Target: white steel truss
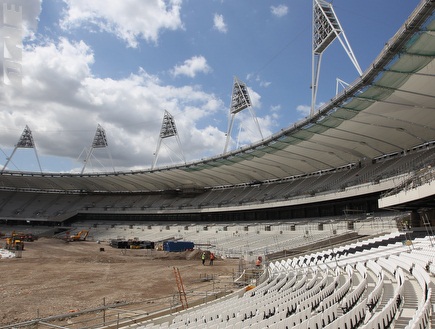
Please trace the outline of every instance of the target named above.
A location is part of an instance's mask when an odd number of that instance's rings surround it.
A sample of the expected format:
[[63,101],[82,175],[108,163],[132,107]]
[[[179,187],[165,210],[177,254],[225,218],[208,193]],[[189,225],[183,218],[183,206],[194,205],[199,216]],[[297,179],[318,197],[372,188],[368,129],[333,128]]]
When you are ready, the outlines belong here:
[[[110,153],[107,148],[108,144],[106,134],[104,128],[99,124],[98,124],[90,150],[85,153],[87,153],[82,170],[81,169],[81,174],[83,174],[87,165],[88,164],[90,159],[93,154],[94,149],[102,148],[106,148],[111,162],[113,167],[113,161]],[[115,169],[113,168],[114,173]]]
[[341,89],[344,89],[350,86],[350,84],[346,82],[339,78],[336,78],[336,91],[335,95],[338,95]]
[[312,82],[311,87],[312,91],[311,110],[311,117],[314,113],[316,102],[322,55],[329,45],[337,38],[340,42],[360,76],[362,76],[362,71],[349,43],[332,6],[332,4],[324,0],[313,0],[313,35],[312,66]]
[[158,143],[154,155],[154,160],[151,169],[154,169],[158,159],[161,146],[163,140],[171,137],[175,137],[180,151],[180,155],[176,155],[186,164],[186,160],[181,146],[181,142],[179,138],[177,130],[173,116],[166,110],[165,110],[162,122],[161,130],[160,131]]
[[7,161],[4,166],[1,172],[3,172],[7,167],[7,166],[12,159],[15,153],[18,148],[30,148],[34,149],[35,154],[41,174],[42,170],[37,152],[33,137],[30,129],[26,124],[26,126],[23,131],[17,144],[16,144],[14,149],[10,157],[7,158]]
[[231,99],[231,104],[229,114],[229,122],[225,145],[223,153],[225,154],[227,152],[230,140],[235,117],[235,115],[245,109],[249,109],[251,115],[254,121],[262,139],[263,137],[259,123],[257,118],[254,112],[248,90],[246,84],[241,81],[236,77],[234,77],[234,81]]

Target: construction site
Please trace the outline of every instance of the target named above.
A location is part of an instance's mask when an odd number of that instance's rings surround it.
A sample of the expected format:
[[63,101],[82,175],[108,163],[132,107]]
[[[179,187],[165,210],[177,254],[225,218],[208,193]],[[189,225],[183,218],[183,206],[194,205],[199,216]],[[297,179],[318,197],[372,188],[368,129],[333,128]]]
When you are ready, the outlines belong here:
[[[1,265],[8,274],[1,279],[1,328],[27,327],[36,325],[40,327],[93,328],[107,326],[113,328],[140,323],[152,318],[174,313],[193,306],[210,302],[253,285],[271,260],[347,242],[382,231],[387,232],[397,230],[397,223],[391,216],[354,224],[351,231],[347,222],[274,224],[269,225],[241,223],[237,224],[157,225],[144,224],[78,223],[51,237],[45,237],[44,228],[28,227],[18,234],[18,230],[8,231],[0,241],[7,241],[11,235],[24,236],[31,231],[32,241],[27,241],[24,250],[14,250],[15,257],[1,259]],[[128,248],[118,248],[112,241],[117,241],[147,241],[153,237],[159,241],[171,240],[178,241],[177,245],[192,246],[187,240],[195,241],[195,248],[173,252],[160,249],[161,243],[156,242],[154,249],[138,248],[133,244]],[[255,263],[259,254],[266,261],[260,266]],[[217,255],[211,266],[209,258],[211,251]],[[204,252],[206,257],[203,264],[201,256]],[[285,246],[292,246],[292,250],[286,250]]]
[[233,282],[240,260],[230,259],[217,259],[212,266],[202,266],[199,250],[174,253],[145,249],[118,249],[93,241],[78,241],[70,244],[60,239],[41,238],[36,241],[29,242],[19,258],[2,259],[1,265],[3,274],[1,282],[0,325],[5,326],[38,319],[38,323],[48,322],[54,325],[82,328],[104,323],[112,323],[141,315],[145,316],[149,313],[163,309],[180,308],[180,296],[177,278],[181,278],[187,302],[191,303],[200,302],[234,289]]

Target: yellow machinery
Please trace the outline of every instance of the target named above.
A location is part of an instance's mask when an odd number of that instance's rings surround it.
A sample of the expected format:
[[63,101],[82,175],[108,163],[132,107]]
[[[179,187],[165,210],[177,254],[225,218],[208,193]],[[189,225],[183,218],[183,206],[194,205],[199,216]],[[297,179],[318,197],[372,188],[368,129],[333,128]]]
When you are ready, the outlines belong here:
[[68,238],[68,241],[85,241],[89,233],[89,231],[87,230],[82,230],[77,233],[78,234],[72,235]]
[[6,240],[5,249],[10,250],[24,250],[24,242],[20,237],[20,236],[14,233],[13,232],[11,236],[6,238]]

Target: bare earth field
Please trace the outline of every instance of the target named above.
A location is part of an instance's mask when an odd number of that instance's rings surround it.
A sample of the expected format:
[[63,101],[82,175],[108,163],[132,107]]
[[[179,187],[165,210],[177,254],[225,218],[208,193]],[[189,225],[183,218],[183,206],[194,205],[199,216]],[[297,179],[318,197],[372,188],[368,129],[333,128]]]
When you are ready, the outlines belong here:
[[[142,302],[135,305],[149,305],[157,309],[165,307],[163,299],[179,301],[178,290],[173,268],[179,269],[188,299],[199,299],[207,292],[233,288],[232,282],[239,265],[239,259],[216,259],[213,266],[203,266],[200,259],[200,250],[178,253],[149,250],[122,250],[113,248],[104,243],[81,241],[67,243],[61,240],[43,238],[33,242],[27,242],[21,258],[0,259],[0,325],[11,324],[37,318],[44,318],[55,315],[71,313],[99,307],[103,305]],[[5,241],[0,240],[2,247]]]

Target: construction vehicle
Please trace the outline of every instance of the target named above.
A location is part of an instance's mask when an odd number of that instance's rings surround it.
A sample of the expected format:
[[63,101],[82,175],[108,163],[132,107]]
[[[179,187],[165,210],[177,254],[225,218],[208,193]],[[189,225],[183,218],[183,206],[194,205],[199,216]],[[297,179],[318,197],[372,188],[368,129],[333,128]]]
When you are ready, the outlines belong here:
[[87,230],[82,230],[77,233],[77,234],[67,237],[67,241],[85,241],[89,233],[89,231]]
[[16,232],[18,233],[12,232],[13,236],[19,237],[22,241],[32,242],[38,239],[38,237],[32,233],[28,233]]
[[111,240],[109,245],[115,248],[124,249],[154,249],[154,242],[143,240],[139,240],[135,238],[135,239],[124,240],[122,239],[113,239]]
[[11,236],[10,237],[6,237],[6,240],[5,249],[10,250],[24,250],[24,242],[21,238],[20,236],[13,232]]

